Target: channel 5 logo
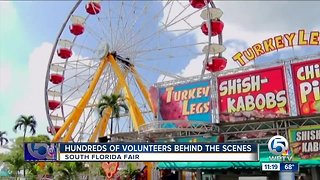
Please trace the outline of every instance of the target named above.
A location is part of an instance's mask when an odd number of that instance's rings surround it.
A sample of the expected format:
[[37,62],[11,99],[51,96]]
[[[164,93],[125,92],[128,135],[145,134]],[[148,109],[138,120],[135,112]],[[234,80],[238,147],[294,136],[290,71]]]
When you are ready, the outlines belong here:
[[25,143],[24,146],[24,153],[25,161],[55,161],[57,156],[56,155],[57,150],[56,145],[57,144],[51,143]]
[[277,136],[273,136],[269,141],[268,144],[268,148],[271,153],[275,155],[283,155],[283,153],[288,152],[288,148],[289,148],[288,142],[286,138],[282,136],[278,135]]

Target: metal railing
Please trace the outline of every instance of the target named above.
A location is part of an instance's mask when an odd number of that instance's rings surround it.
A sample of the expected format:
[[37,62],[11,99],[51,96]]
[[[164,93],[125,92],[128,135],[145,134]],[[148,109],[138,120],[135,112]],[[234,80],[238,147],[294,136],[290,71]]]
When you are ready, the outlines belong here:
[[212,130],[214,127],[214,125],[210,123],[211,124],[199,121],[176,120],[162,120],[160,121],[154,121],[150,123],[145,124],[139,127],[139,133],[145,133],[160,132],[164,132],[183,131],[204,132],[212,131]]

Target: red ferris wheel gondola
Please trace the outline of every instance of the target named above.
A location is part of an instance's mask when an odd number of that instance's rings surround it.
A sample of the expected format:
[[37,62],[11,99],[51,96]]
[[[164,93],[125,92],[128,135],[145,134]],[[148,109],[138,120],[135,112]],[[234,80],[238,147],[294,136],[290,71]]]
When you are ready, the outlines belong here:
[[206,65],[206,70],[210,71],[211,72],[217,72],[225,69],[227,62],[227,60],[225,58],[221,57],[211,57]]
[[189,0],[190,3],[192,7],[199,9],[200,9],[206,6],[206,3],[207,5],[210,1],[211,3],[211,0]]
[[[218,35],[222,33],[224,27],[224,23],[221,21],[215,20],[211,20],[211,35],[214,36]],[[209,34],[209,29],[208,31],[207,23],[205,22],[203,22],[201,26],[201,29],[204,34],[207,35]]]
[[64,78],[62,75],[58,74],[51,74],[50,77],[50,82],[52,82],[54,84],[59,84],[63,82]]
[[63,59],[67,59],[71,57],[73,53],[72,52],[71,48],[73,43],[71,41],[65,40],[60,40],[59,43],[60,48],[58,50],[57,48],[57,53],[59,57]]
[[71,17],[72,25],[69,26],[69,28],[70,32],[76,36],[83,34],[85,29],[84,24],[85,20],[86,19],[80,16],[73,16]]
[[101,10],[101,6],[99,2],[89,2],[88,4],[87,2],[86,9],[87,13],[91,14],[92,15],[98,14]]
[[54,110],[60,106],[60,102],[55,100],[50,100],[49,99],[48,104],[50,110]]
[[[61,127],[62,126],[54,126],[55,133],[56,132],[58,132]],[[47,127],[47,131],[48,133],[53,134],[53,132],[52,132],[50,127]]]

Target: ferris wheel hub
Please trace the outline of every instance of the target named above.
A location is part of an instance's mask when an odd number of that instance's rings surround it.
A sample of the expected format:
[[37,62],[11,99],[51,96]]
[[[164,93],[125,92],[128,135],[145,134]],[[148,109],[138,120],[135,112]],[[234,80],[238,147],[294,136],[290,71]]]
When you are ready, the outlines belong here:
[[101,57],[100,58],[104,57],[108,55],[110,49],[110,45],[105,41],[102,41],[99,45],[96,51],[96,53],[97,57]]

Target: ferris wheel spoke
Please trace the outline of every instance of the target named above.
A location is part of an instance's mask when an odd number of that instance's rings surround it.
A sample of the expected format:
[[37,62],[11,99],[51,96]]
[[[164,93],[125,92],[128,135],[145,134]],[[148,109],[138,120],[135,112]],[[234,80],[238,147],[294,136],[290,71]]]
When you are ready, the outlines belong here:
[[184,29],[172,30],[168,30],[168,32],[184,32],[182,33],[181,33],[178,35],[172,38],[170,38],[170,41],[176,40],[194,31],[195,30],[196,30],[201,26],[199,25],[198,25],[194,27],[191,27],[191,29]]
[[115,49],[117,49],[118,44],[119,40],[118,39],[119,33],[121,29],[120,25],[120,21],[122,21],[124,14],[123,15],[124,7],[124,2],[120,2],[121,4],[117,20],[116,26],[115,30],[116,28],[115,35],[115,41],[116,39],[114,46]]
[[[82,84],[76,87],[71,86],[64,84],[64,86],[66,86],[70,88],[71,89],[69,89],[65,92],[62,94],[66,94],[70,92],[71,92],[70,95],[69,95],[66,97],[64,97],[65,100],[61,102],[63,103],[67,101],[72,96],[76,93],[80,93],[79,92],[82,86],[87,85],[86,83],[91,81],[88,80],[92,79],[93,75],[91,75],[88,79],[87,77],[87,81],[82,83]],[[80,96],[81,97],[83,94],[80,95]]]
[[[173,55],[170,53],[166,53],[162,54],[162,56],[152,57],[146,57],[145,58],[146,54],[143,54],[139,55],[134,61],[136,65],[137,63],[139,67],[142,63],[148,61],[146,62],[156,61],[160,61],[164,59],[170,60],[171,59],[178,59],[176,58],[184,59],[184,58],[189,56],[187,55]],[[203,55],[203,53],[199,53],[195,52],[193,53],[191,53],[195,56],[199,56]],[[142,66],[144,66],[143,64]]]
[[[164,10],[169,4],[173,2],[174,1],[169,1],[153,16],[148,21],[144,21],[146,22],[142,24],[140,29],[137,30],[135,34],[132,35],[132,37],[136,37],[147,25],[153,21],[154,21],[161,17]],[[145,8],[143,12],[142,12],[141,16],[138,17],[143,17],[143,16],[145,12]],[[136,22],[136,20],[132,25],[131,27],[133,28],[135,26]],[[130,33],[131,31],[133,32],[130,27]]]
[[74,43],[74,46],[79,48],[88,50],[89,51],[94,53],[95,52],[97,51],[93,49],[84,45],[82,45]]
[[[70,77],[69,77],[64,80],[64,84],[65,83],[69,81],[74,79],[73,78],[78,76],[83,73],[85,73],[89,70],[87,69],[83,70],[82,70],[78,72],[77,72],[74,74],[70,74]],[[93,74],[92,73],[88,79],[91,78],[92,78]],[[94,66],[94,67],[98,66],[98,64]]]
[[80,66],[76,64],[68,64],[67,69],[66,67],[65,72],[72,71],[74,71],[75,67],[78,66],[77,68],[80,70],[81,69],[87,69],[91,66],[87,65]]
[[175,78],[180,78],[182,77],[176,74],[172,73],[162,70],[159,69],[155,67],[152,67],[138,63],[136,63],[136,66],[145,69],[143,70],[155,71],[160,74],[166,74],[168,76],[177,79]]
[[114,47],[114,37],[113,33],[114,33],[112,26],[113,22],[112,21],[113,19],[111,15],[112,9],[111,11],[111,6],[110,1],[108,1],[109,5],[108,3],[108,11],[105,12],[108,12],[109,18],[108,18],[109,20],[108,25],[110,29],[109,30],[110,38],[111,42],[109,43],[111,43],[111,47]]
[[201,42],[203,43],[197,43],[182,45],[177,46],[173,46],[169,47],[171,46],[158,48],[148,49],[135,52],[138,54],[148,52],[155,51],[159,51],[168,49],[172,49],[184,47],[189,47],[194,46],[208,44],[205,42]]
[[[88,112],[87,116],[82,117],[84,118],[84,120],[81,125],[83,126],[83,132],[86,131],[86,132],[90,132],[90,133],[92,132],[94,128],[94,124],[97,124],[97,120],[94,120],[89,123],[90,124],[86,124],[90,121],[90,117],[92,120],[92,115],[94,111],[94,108],[90,108],[89,112]],[[77,134],[81,131],[79,131],[74,135],[77,136]]]
[[97,19],[98,23],[97,23],[99,26],[101,30],[102,34],[101,36],[104,37],[108,37],[108,33],[106,33],[102,23],[101,17],[99,15],[95,15],[97,16]]
[[[93,132],[94,128],[94,125],[97,124],[97,121],[93,121],[88,124],[84,125],[83,126],[83,132],[81,133],[85,132],[89,132],[88,135],[89,135]],[[87,119],[89,119],[93,112],[91,112],[87,115]],[[77,136],[80,132],[78,131],[75,136]],[[87,122],[89,121],[84,121]]]
[[[129,29],[125,32],[127,33],[127,32],[131,33],[129,32],[134,32],[134,28],[136,25],[138,21],[139,20],[143,17],[145,17],[145,15],[149,6],[149,4],[146,5],[145,4],[141,11],[141,14],[140,14],[136,16],[135,17],[136,12],[136,8],[135,10],[136,6],[134,4],[132,7],[132,11],[129,12],[133,12],[132,13],[130,17],[134,17],[136,18],[132,20],[131,18],[127,18],[128,21],[129,19],[133,21],[132,22],[131,25],[127,28],[125,29]],[[143,24],[141,25],[145,27],[146,24]],[[136,1],[133,2],[136,3]],[[130,36],[133,37],[135,36]],[[127,25],[127,22],[126,23]]]
[[101,36],[99,36],[99,32],[98,34],[94,29],[89,26],[86,26],[87,31],[93,38],[99,42],[103,41],[104,38]]
[[[80,95],[71,99],[69,98],[73,95],[78,92],[79,93],[80,90],[79,89],[84,85],[88,84],[88,82],[91,82],[92,76],[84,80],[82,84],[75,89],[70,89],[69,91],[71,92],[72,90],[72,92],[69,96],[65,98],[65,101],[63,101],[63,104],[67,104],[68,106],[68,103],[76,100],[80,100],[83,95],[82,93],[79,94]],[[98,87],[99,91],[98,92],[94,92],[92,96],[94,100],[95,101],[98,96],[99,94],[100,96],[100,92],[102,88],[103,83],[105,78],[109,76],[108,75],[104,75],[106,76],[103,76],[102,81],[98,82],[99,84],[100,82],[99,89]],[[109,86],[107,86],[107,89],[111,87]]]
[[177,19],[179,16],[183,14],[183,12],[185,12],[188,8],[189,7],[191,6],[189,5],[185,7],[184,8],[184,9],[173,18],[169,23],[163,24],[163,28],[167,29],[172,26],[178,24],[176,23],[181,23],[179,22],[184,21],[193,15],[197,13],[203,9],[198,9],[193,12],[182,17],[179,18],[181,19]]
[[[167,25],[165,25],[155,32],[151,33],[153,34],[148,35],[144,38],[140,39],[133,43],[133,45],[129,46],[124,47],[126,48],[120,49],[123,51],[127,50],[138,44],[142,44],[146,41],[151,39],[149,38],[154,38],[154,36],[163,32],[166,32],[166,29],[171,26],[172,26],[181,21],[185,19],[180,19],[176,21],[171,24]],[[140,33],[139,31],[133,36],[135,36]],[[183,17],[184,18],[190,17],[190,15]]]
[[[171,6],[170,6],[168,14],[172,14],[171,13],[172,8],[174,4],[174,3],[171,3]],[[166,19],[164,24],[168,24],[167,23],[169,19],[169,15],[168,15]]]
[[[129,18],[127,18],[127,22],[125,23],[125,27],[121,29],[123,29],[122,34],[124,38],[124,41],[119,40],[121,41],[118,42],[123,42],[122,45],[117,46],[119,51],[122,52],[123,47],[124,47],[129,43],[134,41],[131,40],[135,38],[134,28],[139,20],[144,17],[146,17],[143,15],[145,15],[149,6],[149,4],[146,4],[142,9],[142,11],[140,15],[135,16],[133,15],[137,13],[135,11],[135,6],[132,6],[132,11],[129,12],[133,12],[132,13],[130,17],[135,17],[135,19],[133,19],[131,24],[127,29],[126,27],[128,23],[127,23]],[[133,44],[132,42],[131,44]],[[134,2],[135,4],[135,1]]]
[[[132,30],[135,26],[137,22],[138,18],[139,20],[142,16],[143,18],[144,13],[140,14],[142,15],[138,17],[135,22],[134,20],[132,24],[133,25],[129,28],[128,32],[132,32],[132,36],[131,34],[130,39],[132,39],[138,36],[138,34],[140,34],[143,29],[145,29],[146,26],[153,21],[156,20],[162,16],[162,14],[161,14],[166,7],[170,4],[169,0],[166,5],[158,12],[147,21],[141,25],[141,28],[135,31]],[[121,49],[122,51],[126,50],[130,48],[131,48],[141,42],[140,41],[140,40],[133,43],[132,42],[132,46],[124,48],[122,46]],[[164,29],[161,30],[156,32],[149,36],[148,37],[147,39],[152,38],[154,35],[155,34],[160,32],[164,30]],[[144,6],[144,10],[142,11],[146,11],[147,7],[148,6]],[[141,41],[143,42],[144,40],[142,39]]]
[[[79,93],[82,86],[90,84],[87,82],[91,82],[91,81],[93,74],[92,76],[88,78],[79,86],[76,87],[78,88],[73,88],[73,87],[69,89],[69,90],[64,93],[65,94],[69,94],[67,93],[71,92],[70,95],[67,96],[63,102],[64,103],[70,101],[72,101],[76,99],[79,99],[84,95],[80,93],[78,97],[76,97],[73,99],[68,99],[76,93]],[[100,83],[102,86],[103,82],[103,80],[102,82],[97,82]],[[108,76],[103,76],[106,77]]]
[[[189,5],[185,7],[181,5],[179,1],[176,2],[179,3],[183,8],[183,10],[178,13],[168,24],[167,20],[165,24],[163,25],[166,26],[167,26],[171,24],[171,23],[175,24],[175,20],[185,12],[188,8],[189,6],[190,8],[190,4],[187,4]],[[185,17],[184,17],[177,21],[178,22],[185,18],[189,17],[189,15]],[[171,10],[167,16],[167,18],[170,16]],[[195,12],[197,12],[196,10]]]
[[52,65],[56,65],[63,64],[63,65],[67,63],[67,64],[70,63],[75,63],[85,61],[83,62],[89,61],[100,60],[101,58],[96,57],[93,57],[89,58],[83,58],[79,59],[79,58],[74,60],[70,60],[70,58],[66,63],[65,61],[61,62],[56,62],[52,63]]

